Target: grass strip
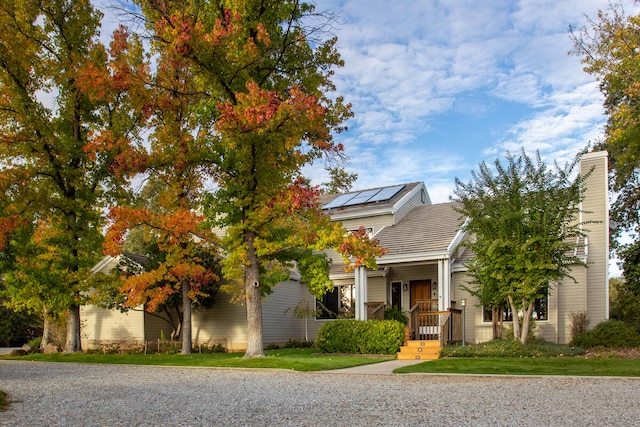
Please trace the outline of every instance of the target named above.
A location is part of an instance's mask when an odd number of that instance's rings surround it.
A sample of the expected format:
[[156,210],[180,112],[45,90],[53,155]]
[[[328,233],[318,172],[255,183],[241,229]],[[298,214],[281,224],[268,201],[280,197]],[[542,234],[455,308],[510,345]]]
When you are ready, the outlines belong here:
[[555,358],[524,358],[516,357],[494,358],[444,358],[420,364],[397,369],[395,373],[436,373],[469,374],[514,375],[536,375],[543,376],[547,375],[570,376],[617,376],[640,377],[640,359],[586,358],[559,357]]
[[64,354],[60,353],[52,354],[32,354],[18,357],[0,356],[0,360],[24,360],[48,362],[90,363],[103,364],[119,364],[169,366],[209,367],[260,368],[285,369],[299,371],[317,371],[339,369],[370,364],[392,359],[396,356],[380,357],[375,357],[360,355],[339,355],[321,354],[315,349],[282,349],[265,351],[266,358],[243,359],[244,353],[193,354],[189,355],[173,354],[151,354],[147,355],[135,354],[90,354],[84,353]]

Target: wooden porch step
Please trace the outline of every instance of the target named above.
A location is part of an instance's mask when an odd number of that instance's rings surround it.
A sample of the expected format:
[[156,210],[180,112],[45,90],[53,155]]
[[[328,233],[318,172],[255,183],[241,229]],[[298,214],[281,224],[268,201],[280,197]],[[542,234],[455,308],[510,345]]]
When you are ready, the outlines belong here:
[[440,340],[410,340],[405,343],[407,345],[401,346],[400,351],[397,355],[397,360],[435,360],[439,358],[440,344]]

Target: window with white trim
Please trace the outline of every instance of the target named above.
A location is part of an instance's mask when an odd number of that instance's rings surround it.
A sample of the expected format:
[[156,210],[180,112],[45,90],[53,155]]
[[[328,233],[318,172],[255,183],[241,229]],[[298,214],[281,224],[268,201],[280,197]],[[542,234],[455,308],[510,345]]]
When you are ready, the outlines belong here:
[[338,285],[334,287],[332,291],[326,293],[322,298],[316,301],[317,311],[318,312],[317,319],[332,319],[355,318],[355,286],[351,284],[352,285]]
[[[532,318],[537,321],[544,320],[548,320],[548,295],[544,296],[535,300],[534,307],[532,313]],[[513,314],[510,306],[505,306],[502,311],[502,320],[505,322],[513,322]],[[492,311],[485,308],[483,311],[483,322],[492,322]]]

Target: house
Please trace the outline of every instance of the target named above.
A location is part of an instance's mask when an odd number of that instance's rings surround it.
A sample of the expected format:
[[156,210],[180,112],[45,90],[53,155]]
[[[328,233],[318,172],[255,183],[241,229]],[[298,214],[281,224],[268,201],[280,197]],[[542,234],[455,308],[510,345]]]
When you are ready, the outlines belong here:
[[[175,323],[169,317],[168,313],[159,312],[151,313],[146,311],[140,306],[125,312],[92,305],[81,306],[81,331],[82,347],[86,349],[94,349],[104,345],[118,345],[122,347],[141,346],[146,343],[152,345],[162,339],[169,339]],[[303,340],[306,336],[307,320],[296,316],[296,307],[314,307],[315,300],[297,274],[293,273],[288,281],[280,284],[263,304],[263,339],[266,344],[273,343],[282,345],[291,339]],[[231,295],[220,293],[215,296],[213,308],[195,307],[192,314],[192,336],[194,347],[203,344],[221,344],[229,351],[245,351],[247,338],[246,314],[245,307],[231,302]],[[95,274],[111,274],[120,262],[120,257],[105,256],[92,270]],[[314,338],[318,329],[311,329]],[[133,255],[140,262],[140,257]]]
[[[463,219],[454,209],[454,203],[432,204],[424,183],[415,182],[341,194],[325,195],[322,200],[322,208],[335,221],[340,221],[348,231],[363,227],[389,251],[378,259],[378,270],[372,270],[362,267],[346,274],[341,258],[334,251],[326,251],[332,261],[330,275],[335,289],[316,302],[296,273],[289,280],[276,287],[263,306],[263,340],[265,344],[274,343],[282,344],[291,339],[315,338],[322,324],[336,318],[381,319],[385,308],[395,307],[407,314],[410,320],[407,344],[398,357],[419,359],[435,357],[441,346],[450,341],[482,342],[492,339],[492,323],[486,312],[464,288],[470,281],[465,265],[472,255],[459,246],[468,237],[463,230]],[[592,172],[586,179],[581,221],[589,224],[583,252],[587,267],[576,265],[571,270],[577,284],[567,277],[560,286],[550,287],[547,298],[538,302],[534,313],[538,335],[546,340],[562,344],[571,341],[569,313],[586,310],[592,326],[608,318],[608,266],[609,258],[608,171],[606,151],[584,154],[580,162],[580,173]],[[82,309],[83,337],[90,346],[112,339],[126,339],[138,342],[157,340],[166,322],[141,310],[122,313],[89,306]],[[194,345],[224,341],[230,350],[245,350],[247,333],[245,308],[232,303],[229,295],[221,294],[212,309],[195,308],[192,319]],[[296,318],[295,307],[321,308],[315,319]],[[95,269],[106,273],[117,264],[117,260],[106,257]]]
[[[467,342],[476,343],[492,339],[491,319],[475,298],[463,288],[471,282],[464,265],[471,255],[458,246],[467,237],[462,229],[463,219],[454,209],[454,203],[431,204],[426,188],[421,182],[406,184],[325,197],[323,207],[334,221],[341,221],[349,231],[364,227],[389,251],[378,260],[379,269],[375,271],[359,268],[352,274],[344,274],[338,261],[333,263],[331,276],[337,289],[322,301],[343,313],[349,313],[350,305],[356,319],[376,318],[384,307],[397,307],[410,316],[409,344],[417,348],[403,350],[399,357],[424,358],[427,353],[435,354],[444,342],[461,340],[463,335]],[[571,273],[576,282],[566,277],[560,286],[552,286],[546,299],[538,302],[534,312],[538,335],[546,340],[562,344],[571,341],[569,313],[586,310],[592,326],[608,318],[608,272],[609,250],[608,183],[607,152],[595,152],[582,155],[579,173],[585,174],[592,170],[585,183],[581,220],[589,224],[583,252],[579,253],[587,263],[587,267],[578,265],[571,267]]]

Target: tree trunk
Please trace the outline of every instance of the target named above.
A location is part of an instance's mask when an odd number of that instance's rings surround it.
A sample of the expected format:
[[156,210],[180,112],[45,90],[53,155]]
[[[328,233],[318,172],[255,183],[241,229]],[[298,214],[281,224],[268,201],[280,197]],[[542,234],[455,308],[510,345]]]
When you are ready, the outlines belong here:
[[192,354],[192,302],[189,296],[190,284],[188,281],[183,281],[181,288],[182,288],[183,315],[182,326],[182,354]]
[[247,265],[245,269],[244,289],[247,319],[247,346],[244,358],[264,357],[263,346],[263,328],[261,298],[261,292],[259,278],[259,261],[255,252],[254,241],[255,233],[247,232],[245,236],[245,242],[247,246]]
[[47,311],[47,307],[43,307],[43,313],[44,313],[42,318],[43,322],[42,329],[42,340],[40,343],[40,350],[43,351],[52,341],[53,335],[53,331],[50,329],[54,327],[49,318],[49,312]]
[[69,311],[67,317],[67,322],[65,346],[64,353],[69,353],[82,352],[81,345],[80,318],[80,306],[76,304],[69,305]]
[[[522,335],[520,338],[520,342],[524,345],[526,344],[528,337],[529,326],[531,318],[532,311],[534,307],[535,301],[536,300],[532,300],[528,305],[524,313],[522,329]],[[523,302],[523,307],[525,307],[524,300]]]
[[493,339],[502,339],[503,335],[502,326],[502,307],[494,307],[490,310],[492,310],[492,325]]
[[508,301],[512,311],[512,318],[513,318],[512,322],[514,335],[513,339],[516,340],[520,340],[521,338],[520,327],[518,315],[518,311],[513,299],[511,296],[508,296]]

